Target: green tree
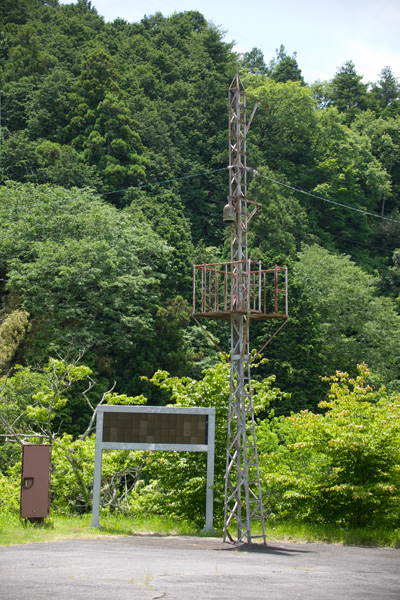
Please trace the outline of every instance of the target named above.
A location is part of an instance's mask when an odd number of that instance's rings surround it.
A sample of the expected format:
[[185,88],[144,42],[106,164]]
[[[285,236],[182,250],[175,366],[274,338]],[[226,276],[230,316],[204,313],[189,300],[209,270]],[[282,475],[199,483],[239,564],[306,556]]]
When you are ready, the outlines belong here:
[[330,81],[325,81],[317,80],[309,86],[311,90],[313,98],[316,100],[317,106],[320,110],[326,109],[330,105],[331,93],[331,89],[332,85]]
[[297,81],[304,85],[305,83],[300,69],[297,62],[297,54],[295,51],[291,57],[287,53],[284,45],[281,45],[279,49],[276,49],[276,56],[270,61],[267,73],[274,81],[284,83],[288,81]]
[[358,74],[352,61],[346,61],[342,67],[337,72],[331,82],[331,89],[330,89],[332,105],[336,107],[340,112],[345,114],[346,121],[351,122],[359,111],[367,109],[367,84],[362,83],[363,76]]
[[145,176],[145,160],[143,156],[143,148],[138,131],[138,125],[131,113],[127,104],[127,95],[120,87],[117,81],[118,77],[112,57],[101,49],[96,49],[83,63],[81,73],[77,81],[76,92],[70,97],[74,107],[68,117],[69,121],[66,131],[68,137],[76,148],[82,151],[86,161],[91,165],[96,165],[107,189],[123,188],[143,180]]
[[298,81],[276,82],[269,78],[262,82],[257,76],[248,76],[244,82],[248,93],[262,102],[253,121],[249,137],[249,164],[256,166],[261,165],[266,165],[276,173],[284,173],[293,185],[300,177],[304,177],[304,169],[308,170],[313,160],[312,151],[316,125],[315,102],[312,97],[310,89],[301,85]]
[[124,203],[129,203],[126,211],[138,224],[142,222],[146,223],[171,247],[170,260],[166,267],[166,280],[163,287],[164,297],[170,297],[176,293],[188,298],[191,291],[192,277],[192,264],[193,246],[191,236],[191,223],[184,213],[184,207],[180,196],[173,191],[165,188],[152,192],[146,192],[142,190],[130,190],[124,196]]
[[29,113],[28,108],[30,94],[32,91],[32,84],[29,77],[23,77],[18,80],[5,83],[2,90],[2,137],[4,137],[4,129],[7,133],[25,128]]
[[284,264],[289,260],[295,258],[303,243],[309,241],[309,226],[306,212],[296,197],[286,188],[279,185],[276,181],[285,181],[285,177],[275,173],[266,167],[260,167],[254,176],[249,187],[249,196],[253,200],[261,203],[261,210],[252,223],[252,230],[249,237],[252,248],[252,259],[261,260],[267,269],[277,264]]
[[370,144],[371,152],[389,176],[391,185],[391,193],[386,193],[382,198],[382,202],[379,212],[384,216],[391,213],[396,208],[400,208],[397,199],[400,192],[400,115],[393,118],[377,118],[372,111],[366,111],[359,114],[352,125],[352,129],[365,136]]
[[395,300],[398,308],[400,303],[400,249],[396,249],[393,253],[390,263],[388,267],[381,276],[381,287],[385,293]]
[[150,341],[153,335],[152,327],[159,304],[160,286],[169,250],[165,243],[143,222],[138,228],[128,214],[124,214],[98,200],[91,192],[74,189],[70,191],[58,187],[10,184],[2,189],[2,209],[0,217],[3,234],[0,244],[0,264],[6,278],[6,294],[2,301],[6,304],[16,297],[19,306],[30,313],[33,324],[30,334],[30,345],[25,349],[32,352],[36,359],[57,349],[63,352],[70,344],[77,349],[91,348],[97,355],[125,356],[139,346]]
[[368,363],[377,381],[397,387],[399,378],[400,330],[400,318],[391,299],[380,296],[378,292],[379,280],[363,271],[346,256],[335,255],[317,245],[304,248],[294,269],[294,276],[308,291],[314,311],[318,315],[319,327],[324,343],[325,372],[332,374],[337,370],[344,370],[354,373],[354,365],[363,362]]
[[36,176],[29,179],[41,183],[50,183],[68,188],[77,187],[82,188],[89,187],[95,189],[101,189],[103,186],[96,167],[85,162],[83,156],[79,153],[71,146],[54,143],[47,140],[43,141],[39,140],[35,148],[35,156],[37,164]]
[[[29,434],[28,425],[27,406],[32,404],[32,397],[41,387],[45,382],[43,374],[27,368],[17,368],[11,373],[0,376],[0,412],[2,419],[0,426],[0,433],[2,434],[0,438],[0,480],[2,473],[6,474],[9,468],[21,461],[21,451],[20,444],[10,441],[15,439],[13,432],[19,434],[24,433]],[[19,506],[19,497],[16,495],[16,506]],[[17,488],[20,487],[20,476],[17,482]],[[6,436],[11,434],[8,441]]]
[[26,127],[30,139],[34,140],[39,138],[43,138],[49,141],[61,143],[65,141],[63,131],[67,124],[67,116],[71,109],[71,102],[70,95],[75,83],[73,74],[62,66],[57,66],[45,77],[44,77],[36,89],[31,91],[27,104],[27,110]]
[[2,156],[2,175],[3,180],[9,179],[21,182],[50,183],[68,188],[75,187],[91,187],[95,189],[102,188],[103,186],[95,166],[88,165],[84,160],[83,155],[77,152],[73,147],[61,144],[44,139],[30,140],[26,130],[20,130],[9,136],[3,143]]
[[[349,251],[354,258],[368,263],[368,251],[364,249],[374,234],[374,225],[358,209],[379,213],[392,196],[392,185],[391,178],[383,163],[374,153],[370,138],[364,128],[350,128],[343,123],[343,117],[333,107],[316,113],[317,127],[315,133],[314,158],[315,162],[312,170],[313,191],[316,195],[352,206],[355,210],[348,210],[341,206],[315,198],[307,198],[307,210],[310,223],[315,226],[315,233],[328,248],[337,248]],[[365,118],[368,113],[363,113],[356,120]]]
[[400,100],[400,87],[398,79],[395,76],[390,66],[385,66],[382,70],[378,82],[374,83],[370,92],[370,96],[372,97],[372,107],[377,110],[378,114],[382,114],[382,116],[394,116],[399,114]]
[[36,171],[38,166],[37,161],[36,148],[36,144],[30,140],[24,130],[19,130],[6,138],[2,144],[1,168],[1,183],[10,178],[21,182],[25,182],[32,179],[36,180]]
[[42,46],[40,37],[36,29],[30,22],[18,28],[17,39],[18,43],[12,46],[9,51],[7,61],[4,70],[4,79],[7,81],[28,77],[32,83],[38,80],[40,76],[52,69],[57,63],[57,58],[45,50]]
[[24,24],[32,15],[32,9],[36,8],[39,4],[38,0],[19,0],[19,2],[15,2],[12,0],[4,0],[0,8],[0,22],[4,27],[7,23]]
[[263,52],[258,48],[254,46],[250,52],[246,52],[240,55],[239,66],[246,71],[254,74],[263,75],[267,74],[267,67],[265,63]]
[[289,269],[289,288],[288,292],[289,320],[275,338],[271,338],[283,324],[282,320],[263,323],[255,323],[252,327],[251,336],[252,346],[258,351],[269,341],[263,352],[266,362],[259,367],[256,377],[265,377],[274,375],[278,386],[286,395],[273,401],[270,406],[276,416],[286,415],[306,409],[313,410],[318,410],[318,404],[326,392],[326,385],[320,380],[320,373],[324,372],[325,365],[324,354],[324,340],[321,334],[318,319],[307,288],[302,282],[294,279],[293,274],[293,262],[287,265]]

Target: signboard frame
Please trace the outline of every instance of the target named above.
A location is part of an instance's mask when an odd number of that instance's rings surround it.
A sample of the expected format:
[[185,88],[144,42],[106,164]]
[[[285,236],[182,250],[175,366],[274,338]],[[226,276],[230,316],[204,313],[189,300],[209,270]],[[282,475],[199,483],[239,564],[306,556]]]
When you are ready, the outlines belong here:
[[[176,451],[207,452],[206,508],[206,520],[204,532],[213,531],[213,495],[215,440],[215,408],[207,407],[168,407],[117,405],[104,405],[99,407],[97,411],[95,457],[93,488],[92,520],[90,526],[94,528],[100,528],[100,498],[102,467],[102,454],[104,450],[137,450],[160,451]],[[104,419],[106,413],[130,414],[183,415],[206,415],[206,422],[205,443],[183,443],[133,442],[103,441]]]

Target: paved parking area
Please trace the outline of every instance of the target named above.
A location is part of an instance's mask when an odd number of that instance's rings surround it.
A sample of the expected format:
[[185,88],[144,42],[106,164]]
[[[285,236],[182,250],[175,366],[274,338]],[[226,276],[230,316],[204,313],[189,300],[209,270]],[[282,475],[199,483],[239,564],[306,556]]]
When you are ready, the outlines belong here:
[[104,600],[156,600],[160,599],[179,600],[265,600],[400,600],[400,550],[352,547],[320,544],[301,544],[270,542],[267,546],[237,547],[223,543],[214,538],[132,536],[124,538],[110,538],[61,541],[0,548],[0,600]]

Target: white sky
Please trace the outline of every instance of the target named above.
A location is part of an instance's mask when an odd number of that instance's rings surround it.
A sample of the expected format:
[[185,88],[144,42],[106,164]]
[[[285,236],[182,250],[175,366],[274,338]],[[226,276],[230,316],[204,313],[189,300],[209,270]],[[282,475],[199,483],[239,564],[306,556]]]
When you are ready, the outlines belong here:
[[[107,22],[119,17],[130,22],[139,22],[145,15],[149,16],[160,11],[165,17],[175,12],[197,10],[225,32],[225,42],[236,41],[235,52],[247,52],[255,46],[263,51],[266,63],[275,55],[275,50],[283,43],[289,56],[296,50],[298,63],[307,82],[332,78],[345,61],[351,60],[355,63],[357,72],[364,76],[364,82],[378,81],[382,67],[390,65],[396,77],[400,77],[400,0],[293,0],[170,0],[92,0],[92,4]],[[59,0],[63,5],[69,0]]]

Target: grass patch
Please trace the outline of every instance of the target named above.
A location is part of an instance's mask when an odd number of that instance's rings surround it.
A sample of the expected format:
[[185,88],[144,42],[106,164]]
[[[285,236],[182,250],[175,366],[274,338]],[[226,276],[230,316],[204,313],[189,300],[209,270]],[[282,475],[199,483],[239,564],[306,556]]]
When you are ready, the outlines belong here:
[[121,514],[107,515],[100,517],[101,528],[90,528],[91,514],[77,516],[53,513],[41,524],[33,524],[20,519],[18,514],[2,512],[0,516],[0,546],[53,541],[62,539],[89,538],[95,539],[105,536],[125,536],[145,534],[150,535],[198,535],[200,531],[186,521],[157,516],[142,518],[132,518]]
[[387,547],[400,548],[400,529],[383,528],[348,528],[339,526],[308,523],[303,523],[296,521],[279,521],[271,520],[266,523],[266,532],[267,540],[334,544],[364,546]]
[[[42,524],[36,525],[21,520],[18,514],[2,512],[0,516],[0,546],[53,541],[64,539],[90,538],[97,539],[105,536],[164,535],[173,535],[208,536],[193,525],[182,520],[158,516],[132,518],[121,514],[105,515],[101,516],[101,529],[90,528],[91,514],[75,516],[54,513]],[[400,548],[400,529],[381,528],[377,529],[360,528],[354,529],[330,525],[320,525],[295,521],[270,520],[266,522],[267,542],[280,541],[318,543]],[[261,535],[261,529],[254,525],[252,529],[253,535]],[[222,530],[212,535],[222,538]],[[232,528],[232,535],[236,534]]]

